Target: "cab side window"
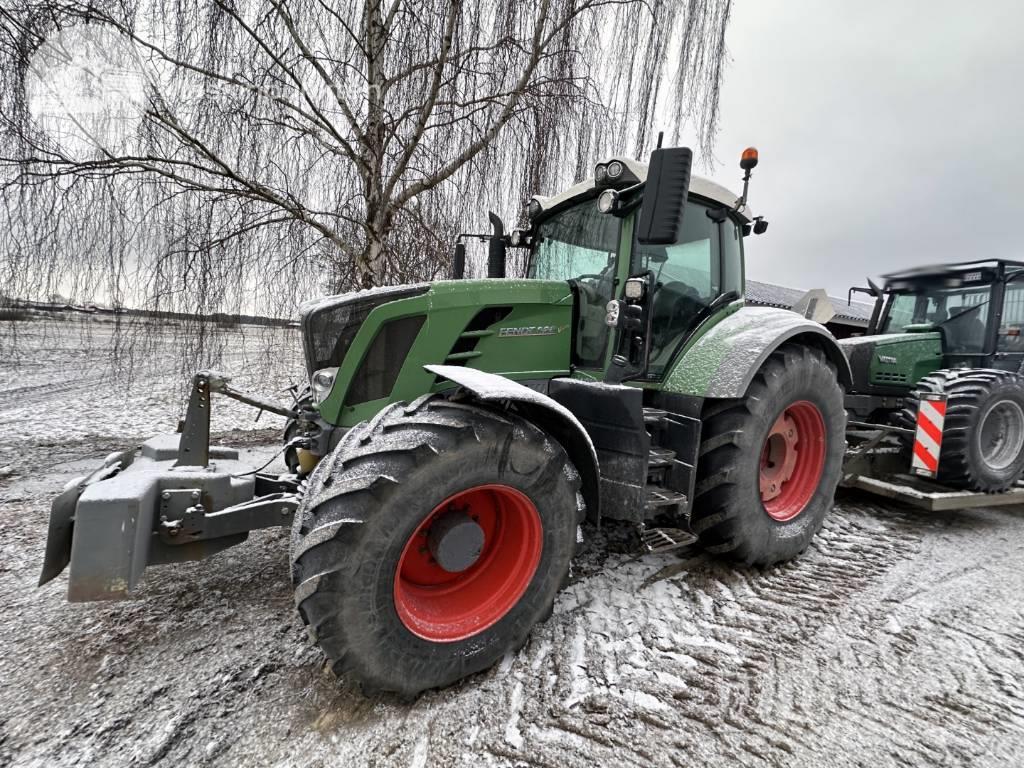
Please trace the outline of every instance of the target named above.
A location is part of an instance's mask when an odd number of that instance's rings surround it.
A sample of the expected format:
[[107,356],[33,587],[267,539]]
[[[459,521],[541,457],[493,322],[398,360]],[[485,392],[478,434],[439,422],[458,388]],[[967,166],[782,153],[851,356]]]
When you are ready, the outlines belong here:
[[708,217],[706,205],[691,201],[687,203],[681,228],[675,243],[665,246],[639,245],[634,238],[633,248],[632,275],[648,270],[654,274],[657,286],[652,305],[651,365],[648,372],[658,376],[662,373],[677,344],[690,329],[697,317],[722,291],[720,224]]
[[1003,352],[1012,352],[1019,353],[1024,352],[1024,279],[1018,279],[1010,282],[1006,285],[1003,306],[1003,311],[998,334],[997,350]]
[[684,292],[705,304],[717,296],[720,289],[720,276],[718,268],[718,225],[706,215],[706,206],[690,202],[686,206],[682,227],[675,244],[664,246],[634,245],[634,273],[647,268],[654,272],[658,282],[676,292]]
[[721,292],[735,292],[737,296],[743,296],[744,290],[743,256],[742,233],[741,228],[731,219],[727,219],[720,223],[720,235],[722,259],[722,279]]

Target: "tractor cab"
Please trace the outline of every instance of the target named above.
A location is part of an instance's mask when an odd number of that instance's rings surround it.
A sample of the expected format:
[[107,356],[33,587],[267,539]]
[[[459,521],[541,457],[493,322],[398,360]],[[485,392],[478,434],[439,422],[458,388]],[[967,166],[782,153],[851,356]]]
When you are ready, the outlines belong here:
[[984,260],[947,265],[917,268],[886,274],[883,288],[871,287],[876,299],[876,307],[869,331],[870,336],[894,336],[898,334],[932,334],[939,344],[942,359],[935,367],[981,367],[1018,371],[1024,362],[1024,262],[1001,260]]
[[[678,351],[701,322],[726,305],[743,300],[743,237],[753,231],[761,234],[768,223],[754,217],[744,199],[718,184],[699,177],[689,178],[689,157],[680,173],[690,184],[680,197],[685,203],[661,212],[665,232],[654,239],[640,226],[646,210],[653,216],[657,191],[645,192],[648,165],[617,157],[597,165],[594,176],[555,196],[547,198],[534,197],[528,206],[529,230],[513,231],[510,242],[529,249],[527,278],[568,281],[577,299],[573,364],[578,369],[604,370],[619,352],[632,366],[628,378],[653,381],[662,377]],[[622,298],[637,308],[640,340],[633,349],[610,348],[610,304]]]

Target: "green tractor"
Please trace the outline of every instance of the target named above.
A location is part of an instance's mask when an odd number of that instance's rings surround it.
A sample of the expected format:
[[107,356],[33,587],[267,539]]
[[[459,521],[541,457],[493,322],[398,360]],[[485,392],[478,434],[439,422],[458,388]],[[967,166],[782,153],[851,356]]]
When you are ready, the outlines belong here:
[[[508,233],[492,213],[493,233],[459,239],[452,280],[358,292],[321,299],[303,307],[301,324],[310,381],[309,393],[289,408],[234,390],[221,374],[197,373],[180,433],[152,438],[140,450],[111,455],[93,474],[72,483],[53,504],[42,584],[70,565],[69,600],[124,598],[148,566],[204,557],[241,542],[252,529],[291,524],[291,558],[296,608],[336,672],[369,688],[411,695],[484,669],[524,642],[533,625],[549,616],[588,521],[625,520],[650,552],[698,544],[708,551],[752,565],[769,565],[800,555],[822,524],[840,478],[846,421],[842,390],[853,382],[845,355],[826,329],[789,311],[744,306],[744,240],[768,225],[745,204],[756,151],[743,153],[744,195],[692,176],[689,148],[658,148],[647,165],[619,157],[597,165],[594,176],[557,195],[529,201],[526,227]],[[262,473],[242,464],[235,450],[209,447],[209,399],[217,392],[288,417],[285,474]],[[488,242],[488,279],[463,280],[466,238]],[[519,249],[528,265],[525,278],[504,277],[508,249]]]
[[886,275],[884,286],[851,289],[872,294],[876,303],[866,336],[840,341],[852,367],[853,385],[846,394],[854,446],[845,471],[851,477],[879,478],[907,472],[908,463],[912,474],[934,479],[949,488],[995,494],[1014,488],[1024,471],[1024,302],[1024,263],[1002,260],[986,260],[914,269]]

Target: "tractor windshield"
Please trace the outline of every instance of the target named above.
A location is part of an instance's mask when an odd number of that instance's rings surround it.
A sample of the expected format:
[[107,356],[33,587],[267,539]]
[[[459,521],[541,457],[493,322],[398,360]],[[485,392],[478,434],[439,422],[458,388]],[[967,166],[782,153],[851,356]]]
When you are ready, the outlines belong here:
[[580,365],[598,367],[603,366],[608,330],[604,320],[606,303],[613,297],[620,229],[620,219],[600,213],[593,199],[587,199],[552,216],[538,226],[532,250],[528,275],[534,279],[575,281],[580,295],[580,322],[578,330],[576,354]]
[[968,287],[944,288],[937,286],[928,286],[921,289],[894,293],[890,299],[886,316],[881,329],[881,333],[895,333],[904,331],[908,326],[930,324],[944,329],[949,352],[980,353],[984,351],[991,293],[991,285],[979,285]]

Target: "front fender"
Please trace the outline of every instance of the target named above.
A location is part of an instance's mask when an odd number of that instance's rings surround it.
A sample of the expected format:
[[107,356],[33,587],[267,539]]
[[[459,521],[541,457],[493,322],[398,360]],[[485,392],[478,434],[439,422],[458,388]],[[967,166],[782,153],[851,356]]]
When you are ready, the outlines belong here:
[[709,398],[740,398],[744,396],[754,375],[773,352],[787,341],[810,343],[822,349],[836,368],[839,381],[848,391],[853,381],[849,364],[833,335],[823,326],[788,310],[765,307],[749,307],[745,306],[720,321],[703,334],[675,363],[665,380],[664,391]]
[[470,392],[481,401],[491,403],[515,402],[529,419],[553,436],[563,446],[581,477],[582,493],[590,518],[596,521],[600,508],[599,469],[597,453],[588,433],[573,413],[550,397],[502,376],[460,366],[440,365],[425,365],[425,369],[431,373],[449,380]]

